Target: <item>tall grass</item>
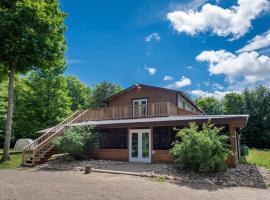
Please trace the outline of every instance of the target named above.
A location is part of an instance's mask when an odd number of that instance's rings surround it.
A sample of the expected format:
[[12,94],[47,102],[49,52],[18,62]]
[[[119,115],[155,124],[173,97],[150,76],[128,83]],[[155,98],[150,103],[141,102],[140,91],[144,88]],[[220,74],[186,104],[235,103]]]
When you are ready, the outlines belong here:
[[249,155],[247,156],[246,157],[247,162],[251,164],[254,164],[258,166],[264,167],[270,169],[270,149],[250,149],[249,151]]

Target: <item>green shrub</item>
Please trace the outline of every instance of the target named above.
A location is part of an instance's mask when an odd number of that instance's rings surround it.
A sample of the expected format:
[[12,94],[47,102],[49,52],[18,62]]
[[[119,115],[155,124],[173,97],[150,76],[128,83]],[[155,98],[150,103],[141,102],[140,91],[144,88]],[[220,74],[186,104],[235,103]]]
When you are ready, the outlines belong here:
[[72,127],[68,128],[66,132],[61,136],[55,139],[53,142],[56,147],[57,151],[63,153],[67,153],[76,159],[79,159],[84,158],[89,156],[89,152],[90,150],[94,150],[99,148],[99,135],[92,126],[79,126],[77,127]]
[[175,142],[173,147],[170,152],[172,156],[177,167],[189,168],[199,172],[211,172],[222,171],[226,170],[227,166],[226,161],[230,152],[227,144],[228,138],[227,136],[219,134],[222,128],[217,128],[209,122],[203,125],[202,130],[199,130],[199,127],[194,123],[190,123],[188,127],[180,130],[177,134],[177,138],[180,139]]

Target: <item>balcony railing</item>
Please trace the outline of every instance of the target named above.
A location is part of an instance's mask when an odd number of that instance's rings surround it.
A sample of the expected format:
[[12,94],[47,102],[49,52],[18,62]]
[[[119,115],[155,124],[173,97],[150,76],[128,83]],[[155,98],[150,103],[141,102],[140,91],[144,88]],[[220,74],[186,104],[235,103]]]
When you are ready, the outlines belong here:
[[88,110],[88,111],[83,117],[82,121],[89,120],[110,120],[123,119],[142,118],[159,117],[163,117],[173,115],[177,115],[177,107],[173,104],[169,102],[163,102],[159,103],[151,103],[143,105],[129,105],[110,107],[103,108],[92,110]]

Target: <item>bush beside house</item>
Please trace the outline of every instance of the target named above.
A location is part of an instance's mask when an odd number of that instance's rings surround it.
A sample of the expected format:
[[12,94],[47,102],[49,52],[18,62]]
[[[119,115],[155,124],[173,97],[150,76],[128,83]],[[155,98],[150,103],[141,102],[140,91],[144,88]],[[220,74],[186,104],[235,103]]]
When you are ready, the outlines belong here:
[[188,127],[180,130],[177,134],[177,140],[174,145],[170,152],[172,156],[177,167],[182,167],[192,169],[199,172],[213,172],[222,171],[226,170],[227,166],[226,162],[230,151],[229,150],[227,142],[229,137],[220,134],[221,128],[218,128],[209,122],[209,123],[203,125],[202,129],[200,131],[198,126],[194,123],[190,123]]
[[99,135],[92,126],[79,126],[77,127],[71,127],[61,136],[55,139],[53,143],[56,147],[57,151],[61,153],[68,153],[68,154],[76,159],[86,158],[89,157],[89,151],[91,150],[95,150],[99,148]]

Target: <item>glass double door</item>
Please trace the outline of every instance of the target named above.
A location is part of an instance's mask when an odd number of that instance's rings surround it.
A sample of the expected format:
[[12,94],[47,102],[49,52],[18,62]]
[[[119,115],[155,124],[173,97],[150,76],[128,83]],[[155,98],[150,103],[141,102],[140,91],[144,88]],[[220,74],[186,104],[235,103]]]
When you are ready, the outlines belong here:
[[139,162],[150,163],[151,161],[151,134],[150,129],[132,129],[131,131],[130,129],[129,140],[129,161],[134,162]]

